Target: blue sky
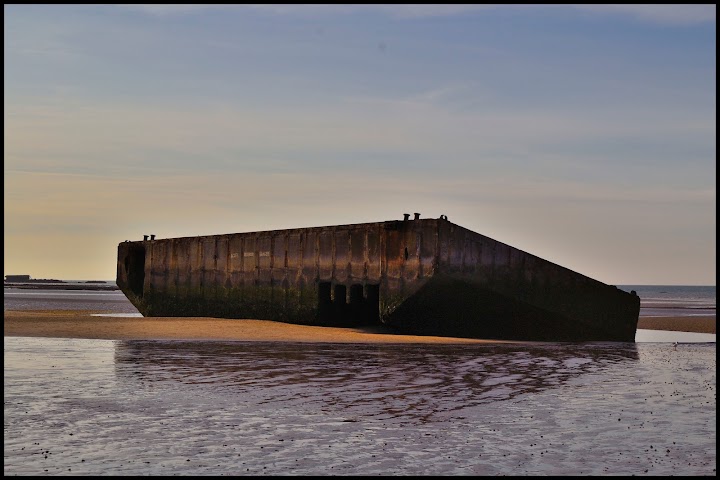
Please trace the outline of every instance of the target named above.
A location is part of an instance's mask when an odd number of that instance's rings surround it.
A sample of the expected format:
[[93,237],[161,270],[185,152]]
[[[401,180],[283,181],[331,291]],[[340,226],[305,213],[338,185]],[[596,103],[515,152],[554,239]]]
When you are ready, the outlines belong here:
[[716,118],[716,5],[519,6],[437,5],[195,6],[5,5],[5,274],[30,274],[35,278],[114,279],[117,243],[152,233],[161,238],[390,220],[419,211],[425,218],[445,214],[455,223],[610,284],[715,284]]

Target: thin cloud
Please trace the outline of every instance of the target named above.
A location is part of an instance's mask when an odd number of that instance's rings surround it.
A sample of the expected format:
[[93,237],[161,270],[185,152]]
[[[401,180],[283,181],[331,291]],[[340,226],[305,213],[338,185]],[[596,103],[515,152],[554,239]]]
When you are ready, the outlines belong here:
[[199,4],[118,4],[116,6],[155,15],[162,15],[185,14],[194,13],[211,9],[215,9],[221,7],[227,8],[227,5]]
[[671,25],[686,25],[712,22],[716,22],[716,5],[698,4],[655,5],[639,4],[595,5],[513,5],[491,4],[476,5],[470,4],[398,4],[394,5],[382,4],[373,5],[355,4],[339,5],[257,4],[235,5],[211,4],[147,4],[143,5],[116,5],[118,6],[159,16],[189,14],[210,10],[243,8],[283,15],[323,16],[328,15],[346,15],[374,11],[398,18],[418,18],[455,16],[502,9],[512,9],[518,12],[552,8],[554,9],[565,8],[581,10],[599,14],[613,14],[626,15],[642,21]]
[[638,19],[655,23],[675,25],[686,25],[712,22],[716,22],[716,5],[694,5],[682,4],[670,5],[666,4],[662,5],[630,4],[616,4],[612,5],[574,5],[574,8],[597,13],[629,15]]

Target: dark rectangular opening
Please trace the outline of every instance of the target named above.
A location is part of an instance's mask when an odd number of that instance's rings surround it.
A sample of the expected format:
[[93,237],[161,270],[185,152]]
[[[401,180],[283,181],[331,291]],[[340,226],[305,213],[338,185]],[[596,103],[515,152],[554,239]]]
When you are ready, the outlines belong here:
[[347,316],[352,325],[361,324],[364,313],[364,306],[363,285],[359,284],[353,284],[350,288],[349,302]]
[[379,285],[371,285],[354,284],[349,287],[349,301],[346,301],[348,297],[348,287],[343,284],[333,284],[329,282],[319,282],[318,287],[318,316],[319,324],[329,326],[348,326],[371,325],[379,323]]
[[133,245],[128,248],[128,253],[125,259],[124,265],[127,277],[128,287],[132,293],[139,297],[143,296],[143,290],[145,274],[145,250],[144,246],[138,245]]
[[332,319],[331,282],[320,282],[318,285],[318,319],[320,324],[329,324]]
[[346,302],[347,293],[347,289],[345,285],[340,284],[336,284],[334,290],[334,303],[337,305],[344,305]]
[[365,287],[365,291],[364,314],[362,318],[362,324],[372,325],[380,323],[379,314],[380,286],[377,284],[367,284]]
[[346,301],[347,295],[347,286],[340,284],[336,284],[334,287],[334,294],[333,305],[334,303],[333,319],[332,323],[335,325],[342,325],[347,323],[350,321],[347,317],[347,305]]

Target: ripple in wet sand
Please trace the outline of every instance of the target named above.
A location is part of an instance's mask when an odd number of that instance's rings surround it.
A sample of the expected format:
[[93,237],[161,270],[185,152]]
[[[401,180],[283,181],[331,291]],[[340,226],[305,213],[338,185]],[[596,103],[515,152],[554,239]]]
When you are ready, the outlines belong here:
[[5,337],[5,474],[150,475],[292,474],[309,475],[599,475],[604,474],[715,475],[715,437],[715,344],[539,344],[535,345],[329,344],[255,342],[121,341]]

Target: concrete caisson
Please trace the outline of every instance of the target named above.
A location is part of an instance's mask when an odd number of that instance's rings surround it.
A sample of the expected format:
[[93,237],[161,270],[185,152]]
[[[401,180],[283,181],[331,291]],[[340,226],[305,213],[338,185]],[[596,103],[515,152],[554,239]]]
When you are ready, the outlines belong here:
[[178,238],[120,242],[118,248],[117,285],[144,316],[192,316],[266,319],[307,325],[350,326],[385,324],[402,333],[479,338],[554,341],[634,341],[639,311],[639,297],[464,228],[441,217],[437,219],[420,219],[417,213],[412,219],[345,225]]

